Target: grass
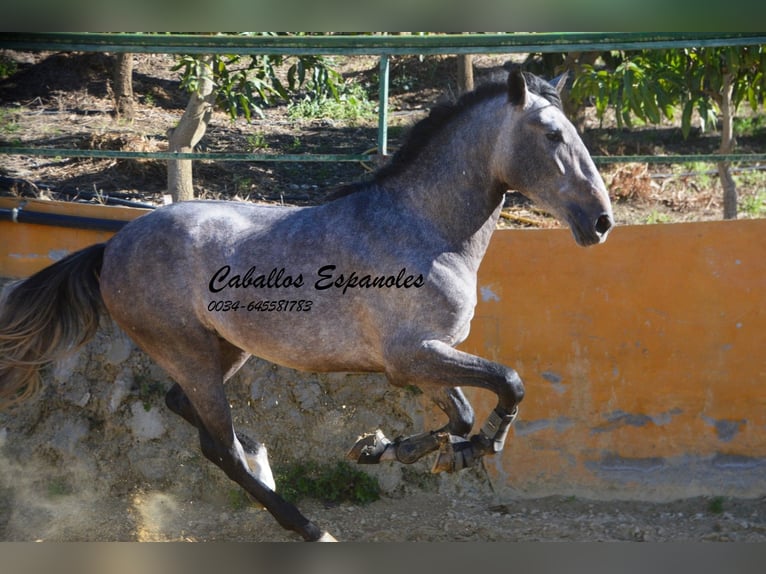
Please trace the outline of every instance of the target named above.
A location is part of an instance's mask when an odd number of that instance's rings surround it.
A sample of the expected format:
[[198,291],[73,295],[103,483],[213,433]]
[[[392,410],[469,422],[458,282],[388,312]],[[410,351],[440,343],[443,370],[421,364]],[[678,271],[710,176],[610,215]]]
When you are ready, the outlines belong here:
[[242,510],[250,505],[250,499],[246,492],[240,488],[230,488],[227,493],[227,497],[228,505],[232,511],[237,511]]
[[739,207],[742,213],[749,217],[756,218],[766,216],[766,191],[758,190],[753,194],[742,197]]
[[151,410],[152,406],[156,404],[159,400],[165,396],[166,392],[163,382],[151,381],[141,375],[137,375],[135,378],[138,389],[138,397],[141,401],[144,408],[147,412]]
[[300,151],[303,145],[299,136],[293,136],[292,140],[287,144],[287,151],[292,152],[290,153],[295,153]]
[[13,60],[7,57],[0,55],[0,79],[4,79],[9,77],[16,73],[18,69],[18,64]]
[[754,114],[754,115],[742,117],[735,117],[733,121],[734,123],[734,133],[740,136],[752,136],[766,129],[766,117],[762,114]]
[[269,148],[269,144],[263,131],[259,131],[252,134],[247,135],[247,140],[248,146],[251,152],[255,152],[259,150],[266,150]]
[[650,225],[655,224],[659,224],[668,223],[672,222],[672,218],[670,215],[660,212],[655,209],[646,217],[645,223]]
[[380,487],[376,479],[359,470],[345,461],[339,461],[333,464],[321,464],[311,461],[293,463],[274,469],[278,492],[288,501],[296,503],[305,498],[311,498],[330,503],[338,503],[346,501],[358,504],[366,504],[379,499],[380,495]]
[[693,162],[690,167],[692,172],[696,172],[696,178],[699,186],[703,188],[710,188],[713,184],[713,177],[717,177],[717,173],[715,164],[704,162]]
[[693,177],[698,187],[705,189],[715,185],[713,178],[717,176],[716,164],[708,162],[692,162],[690,163],[679,163],[672,166],[671,171],[678,177]]
[[709,501],[708,507],[708,511],[713,514],[719,514],[723,513],[724,509],[724,498],[721,496],[716,496]]
[[72,494],[72,488],[65,479],[61,478],[56,478],[47,484],[47,493],[49,497],[53,498],[67,495]]
[[288,114],[291,119],[313,119],[322,118],[342,121],[354,125],[377,119],[377,104],[369,100],[362,86],[355,84],[348,84],[343,86],[337,99],[330,97],[313,98],[308,97],[298,102],[289,105]]
[[0,108],[0,134],[5,135],[10,135],[18,133],[21,129],[18,123],[16,113],[10,109]]

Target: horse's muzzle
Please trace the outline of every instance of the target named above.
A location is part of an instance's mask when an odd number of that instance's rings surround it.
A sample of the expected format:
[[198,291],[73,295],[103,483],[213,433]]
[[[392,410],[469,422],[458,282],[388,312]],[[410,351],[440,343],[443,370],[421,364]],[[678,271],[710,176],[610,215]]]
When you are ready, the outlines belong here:
[[582,210],[576,209],[572,211],[572,216],[568,219],[568,223],[575,239],[579,245],[585,247],[602,243],[606,240],[608,234],[614,225],[613,216],[608,212],[603,212],[594,220],[590,218]]

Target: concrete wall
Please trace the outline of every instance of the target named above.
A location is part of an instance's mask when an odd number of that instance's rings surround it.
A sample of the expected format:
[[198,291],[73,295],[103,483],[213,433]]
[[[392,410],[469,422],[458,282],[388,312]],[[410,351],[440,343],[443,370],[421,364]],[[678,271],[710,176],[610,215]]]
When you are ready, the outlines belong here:
[[[616,228],[606,245],[588,249],[577,248],[567,230],[497,231],[479,274],[479,303],[470,338],[461,348],[516,368],[527,384],[527,395],[504,454],[486,460],[487,474],[500,495],[534,496],[556,494],[653,500],[707,494],[754,497],[766,494],[766,303],[766,220]],[[238,424],[260,428],[279,449],[298,449],[281,458],[322,453],[340,458],[357,434],[380,426],[390,437],[441,423],[441,414],[415,396],[388,387],[380,376],[308,376],[255,360],[232,387],[233,400],[242,409]],[[117,334],[103,333],[70,364],[55,367],[50,378],[57,386],[57,399],[79,419],[79,435],[67,440],[63,453],[84,452],[79,446],[102,443],[87,438],[87,417],[123,417],[109,424],[113,432],[122,419],[132,437],[121,439],[125,445],[169,449],[169,415],[141,408],[140,388],[157,381],[167,387],[169,380]],[[24,276],[46,265],[61,254],[107,238],[109,234],[0,222],[0,277]],[[0,425],[22,460],[28,425],[1,415]],[[481,421],[496,402],[491,394],[468,391]],[[440,479],[443,485],[460,488],[483,473]],[[399,470],[380,470],[380,476],[392,489],[403,476]],[[50,394],[44,406],[52,429],[61,428],[62,418],[51,411]],[[136,212],[118,208],[97,208],[129,219]],[[27,420],[35,422],[37,404],[25,407]],[[326,433],[299,432],[303,422]],[[181,439],[194,449],[193,432]],[[79,206],[77,214],[94,216],[89,209]],[[268,411],[257,410],[268,402]]]

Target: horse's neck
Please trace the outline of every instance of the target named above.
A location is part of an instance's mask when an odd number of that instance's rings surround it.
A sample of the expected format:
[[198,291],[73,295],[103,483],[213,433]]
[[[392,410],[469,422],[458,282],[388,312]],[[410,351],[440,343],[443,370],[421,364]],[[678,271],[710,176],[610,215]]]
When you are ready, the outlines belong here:
[[497,140],[500,119],[495,106],[485,103],[486,109],[467,111],[433,141],[416,159],[388,183],[399,188],[394,192],[407,204],[409,209],[428,221],[441,236],[456,249],[463,249],[478,257],[482,257],[499,217],[505,190],[493,177],[491,166],[492,153]]

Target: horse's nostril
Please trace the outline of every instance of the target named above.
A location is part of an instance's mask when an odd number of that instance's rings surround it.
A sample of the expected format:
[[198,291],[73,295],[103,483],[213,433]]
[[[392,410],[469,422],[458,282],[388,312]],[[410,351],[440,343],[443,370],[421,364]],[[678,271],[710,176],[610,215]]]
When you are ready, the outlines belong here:
[[598,217],[595,224],[595,228],[596,232],[600,235],[604,235],[610,230],[612,226],[612,222],[610,216],[605,213]]

